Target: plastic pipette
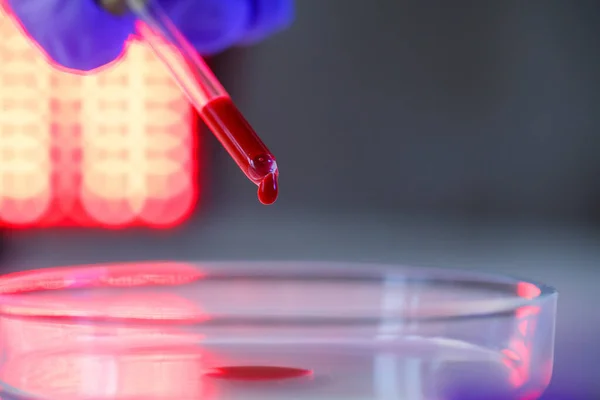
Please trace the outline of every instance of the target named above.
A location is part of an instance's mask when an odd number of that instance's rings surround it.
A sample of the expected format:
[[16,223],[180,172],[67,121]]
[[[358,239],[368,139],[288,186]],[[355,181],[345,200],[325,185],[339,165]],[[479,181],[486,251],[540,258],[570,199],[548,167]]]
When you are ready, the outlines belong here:
[[120,14],[130,10],[139,20],[138,33],[150,46],[156,55],[169,70],[172,76],[201,116],[203,120],[249,179],[259,186],[258,197],[263,204],[272,204],[276,200],[278,192],[278,170],[275,158],[255,132],[232,101],[231,98],[202,58],[166,14],[156,0],[99,0],[100,4],[108,11],[115,14]]

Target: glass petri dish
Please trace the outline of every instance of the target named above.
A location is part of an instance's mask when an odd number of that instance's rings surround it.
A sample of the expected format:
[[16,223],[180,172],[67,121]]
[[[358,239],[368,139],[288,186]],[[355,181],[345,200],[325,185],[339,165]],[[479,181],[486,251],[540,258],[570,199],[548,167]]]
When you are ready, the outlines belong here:
[[56,268],[14,273],[0,277],[0,382],[3,398],[67,400],[76,399],[304,400],[401,400],[537,399],[549,383],[552,374],[555,318],[557,291],[547,286],[513,278],[470,272],[362,264],[289,262],[246,262],[196,263],[150,262]]

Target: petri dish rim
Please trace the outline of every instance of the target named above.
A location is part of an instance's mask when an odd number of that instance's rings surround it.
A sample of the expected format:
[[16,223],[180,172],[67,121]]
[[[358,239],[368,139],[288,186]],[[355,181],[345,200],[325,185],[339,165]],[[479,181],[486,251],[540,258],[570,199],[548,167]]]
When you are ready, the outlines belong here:
[[[524,285],[533,291],[535,295],[525,296],[515,295],[509,298],[475,302],[468,300],[453,302],[450,310],[441,304],[431,309],[421,307],[414,313],[398,314],[393,317],[399,321],[436,322],[469,318],[489,318],[512,313],[521,308],[531,306],[542,306],[548,301],[556,301],[558,293],[554,287],[530,280],[507,275],[461,269],[450,269],[426,267],[412,267],[390,264],[346,262],[292,261],[210,261],[206,262],[152,261],[92,264],[79,266],[47,268],[10,273],[0,276],[0,317],[46,319],[61,319],[61,323],[80,324],[89,319],[95,322],[153,325],[167,322],[175,324],[206,323],[192,318],[186,320],[179,318],[158,320],[151,318],[137,317],[133,319],[110,316],[108,321],[100,315],[85,317],[81,315],[70,315],[22,294],[43,292],[56,293],[56,290],[66,289],[97,288],[92,281],[102,277],[118,275],[124,271],[143,274],[156,272],[158,268],[197,270],[199,280],[242,279],[275,280],[279,279],[332,280],[354,280],[358,282],[410,281],[428,284],[457,284],[506,288]],[[40,288],[19,292],[8,289],[52,276],[54,287]],[[281,316],[284,323],[310,324],[327,322],[328,315],[313,319]],[[359,324],[374,323],[368,318],[340,318],[331,314],[329,322]],[[56,286],[56,281],[73,282],[82,277],[88,279],[82,286]],[[36,312],[24,313],[34,308]],[[380,320],[382,316],[377,316],[372,319]],[[89,276],[96,276],[91,281]]]

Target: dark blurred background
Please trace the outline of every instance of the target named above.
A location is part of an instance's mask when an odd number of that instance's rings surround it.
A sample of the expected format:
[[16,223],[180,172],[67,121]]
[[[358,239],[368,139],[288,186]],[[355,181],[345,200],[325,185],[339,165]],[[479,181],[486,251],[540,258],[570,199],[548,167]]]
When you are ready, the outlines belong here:
[[600,396],[598,334],[600,330],[600,314],[595,310],[600,251],[600,7],[598,1],[530,0],[482,1],[298,0],[296,24],[289,30],[255,47],[233,50],[213,60],[215,68],[228,90],[278,158],[281,174],[281,196],[274,207],[258,205],[254,189],[211,136],[205,132],[203,188],[197,214],[180,228],[167,231],[134,230],[112,231],[63,229],[7,232],[6,270],[63,264],[159,258],[190,259],[308,259],[363,260],[477,269],[515,274],[548,282],[561,290],[554,383],[547,395],[589,400]]
[[420,1],[305,1],[300,2],[298,23],[291,31],[259,47],[231,55],[231,67],[242,72],[227,79],[242,106],[275,149],[281,161],[283,191],[282,206],[331,212],[440,213],[472,217],[524,217],[600,224],[600,80],[600,6],[594,1]]

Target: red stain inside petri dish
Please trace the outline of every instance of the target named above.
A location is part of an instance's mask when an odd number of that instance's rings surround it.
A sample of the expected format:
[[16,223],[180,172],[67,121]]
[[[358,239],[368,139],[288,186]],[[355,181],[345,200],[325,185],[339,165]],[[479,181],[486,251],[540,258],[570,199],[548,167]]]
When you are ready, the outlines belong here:
[[204,375],[206,376],[223,380],[240,381],[276,381],[300,378],[306,377],[310,377],[314,374],[311,370],[287,367],[269,366],[226,366],[217,368]]

